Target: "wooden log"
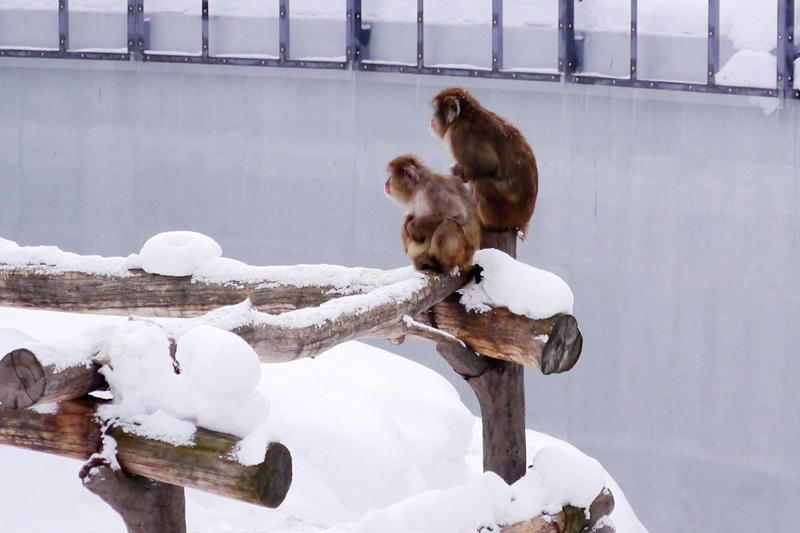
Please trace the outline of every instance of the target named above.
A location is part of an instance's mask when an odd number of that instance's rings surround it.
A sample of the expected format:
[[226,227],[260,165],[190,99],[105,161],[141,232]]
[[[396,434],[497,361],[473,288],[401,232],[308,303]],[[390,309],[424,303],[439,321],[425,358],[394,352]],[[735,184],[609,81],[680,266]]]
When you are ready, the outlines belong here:
[[534,320],[511,312],[505,308],[498,308],[482,313],[467,311],[460,302],[458,294],[452,295],[433,307],[430,312],[417,315],[415,320],[457,337],[475,351],[487,356],[541,369],[546,374],[566,372],[572,368],[579,358],[582,348],[583,340],[576,321],[572,315],[557,315],[546,319]]
[[[274,314],[318,305],[344,294],[346,290],[329,285],[316,285],[310,282],[293,284],[283,281],[290,273],[293,279],[313,278],[320,268],[313,265],[300,265],[289,267],[251,267],[257,272],[265,272],[254,281],[211,282],[189,276],[179,277],[150,274],[140,270],[130,270],[128,276],[111,276],[80,272],[50,272],[37,266],[0,266],[0,306],[115,315],[133,315],[156,317],[192,317],[201,315],[222,306],[235,305],[249,298],[253,307],[263,312]],[[384,271],[369,269],[326,266],[337,270],[342,277],[351,281],[346,294],[363,293],[392,283],[406,275],[407,269]]]
[[95,411],[99,401],[92,399],[82,399],[57,403],[57,410],[53,412],[40,413],[30,409],[16,409],[0,406],[0,443],[27,449],[83,460],[87,459],[99,448],[101,441],[101,428],[94,420]]
[[129,533],[186,533],[185,506],[185,492],[183,487],[160,482],[140,476],[126,475],[104,464],[94,464],[90,462],[81,469],[80,476],[84,487],[102,499],[120,515]]
[[52,365],[42,364],[34,353],[27,349],[18,349],[10,352],[0,359],[0,405],[11,408],[24,408],[36,404],[48,403],[77,398],[104,387],[106,382],[97,371],[100,366],[94,363],[59,369]]
[[117,442],[117,457],[124,470],[147,478],[213,493],[246,502],[273,508],[283,502],[292,481],[292,464],[290,451],[281,443],[270,443],[263,462],[257,466],[246,467],[227,457],[234,452],[239,439],[230,435],[199,428],[194,437],[194,444],[190,446],[178,446],[129,433],[120,428],[113,428],[109,433]]
[[[463,272],[457,275],[442,275],[428,276],[421,286],[416,280],[409,280],[377,289],[368,294],[343,297],[323,304],[319,308],[299,310],[278,316],[279,322],[260,323],[256,320],[251,323],[237,325],[231,330],[246,340],[264,362],[281,362],[315,356],[343,342],[366,337],[391,337],[403,329],[404,316],[415,316],[439,302],[466,284],[472,273]],[[227,322],[216,315],[212,321],[217,325]],[[310,321],[306,318],[311,315],[319,319]]]
[[[245,466],[229,458],[234,451],[240,438],[198,427],[192,446],[176,446],[127,432],[116,426],[107,432],[117,441],[117,458],[126,472],[163,482],[201,490],[251,503],[269,507],[277,507],[286,496],[292,479],[291,453],[281,443],[270,443],[263,462],[254,466]],[[102,402],[91,400],[74,400],[59,403],[56,413],[40,413],[30,409],[11,409],[0,406],[0,443],[85,460],[101,448],[101,428],[95,420],[95,408]]]

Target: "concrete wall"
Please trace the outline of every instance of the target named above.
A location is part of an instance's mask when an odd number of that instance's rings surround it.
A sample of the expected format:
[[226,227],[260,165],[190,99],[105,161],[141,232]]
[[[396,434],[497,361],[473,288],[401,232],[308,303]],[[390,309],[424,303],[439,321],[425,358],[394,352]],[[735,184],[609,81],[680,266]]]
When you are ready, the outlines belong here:
[[[0,65],[0,234],[23,245],[54,244],[72,252],[112,255],[135,253],[149,236],[165,230],[190,229],[208,234],[222,244],[225,255],[255,264],[331,263],[389,268],[406,264],[398,239],[401,212],[382,195],[385,164],[396,155],[413,151],[443,170],[451,162],[441,142],[428,134],[429,100],[442,86],[466,84],[483,103],[519,124],[540,159],[541,190],[529,240],[519,246],[520,260],[561,274],[576,294],[575,313],[586,339],[582,359],[571,373],[549,377],[527,372],[528,426],[569,441],[599,460],[616,477],[644,524],[654,532],[792,531],[800,489],[800,393],[795,385],[800,375],[800,167],[796,164],[798,116],[793,103],[768,116],[746,99],[530,83],[335,72],[4,59]],[[426,344],[412,344],[403,350],[451,377],[451,371]],[[474,407],[469,391],[453,376],[468,403]]]

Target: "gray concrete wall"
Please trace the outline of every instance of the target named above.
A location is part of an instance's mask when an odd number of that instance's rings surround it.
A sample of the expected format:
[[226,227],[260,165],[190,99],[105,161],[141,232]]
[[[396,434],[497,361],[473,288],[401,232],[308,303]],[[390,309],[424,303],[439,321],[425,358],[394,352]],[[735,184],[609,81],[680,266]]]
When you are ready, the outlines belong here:
[[[798,116],[793,103],[768,116],[746,99],[530,83],[335,72],[4,59],[0,65],[0,235],[24,245],[52,244],[83,254],[128,255],[159,231],[186,229],[207,233],[221,243],[225,255],[255,264],[331,263],[389,268],[406,264],[398,239],[401,212],[382,195],[385,164],[396,155],[413,151],[443,170],[451,162],[441,142],[429,135],[430,99],[442,86],[466,84],[484,104],[519,124],[540,159],[541,190],[529,240],[519,246],[520,260],[558,273],[571,285],[576,297],[575,311],[586,340],[582,359],[572,372],[557,377],[527,372],[528,426],[571,442],[599,460],[615,476],[644,524],[653,532],[793,531],[800,492],[799,422],[800,332],[800,167],[796,164]],[[428,345],[410,344],[404,352],[452,376]],[[467,390],[458,384],[468,404],[475,406]]]

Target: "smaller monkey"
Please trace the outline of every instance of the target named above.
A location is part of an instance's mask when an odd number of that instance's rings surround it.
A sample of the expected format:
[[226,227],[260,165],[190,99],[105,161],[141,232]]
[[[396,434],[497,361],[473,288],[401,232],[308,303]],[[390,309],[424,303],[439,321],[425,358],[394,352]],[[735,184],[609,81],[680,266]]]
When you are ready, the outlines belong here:
[[401,233],[404,250],[419,271],[451,272],[456,267],[465,269],[472,265],[472,259],[475,251],[480,245],[480,225],[470,193],[458,177],[435,173],[413,155],[405,155],[393,159],[388,166],[389,176],[384,187],[386,195],[407,209]]
[[441,91],[432,101],[434,112],[431,122],[431,132],[446,141],[456,162],[451,172],[470,184],[482,227],[490,231],[519,230],[524,238],[535,207],[538,191],[538,171],[535,156],[530,146],[517,127],[483,107],[466,89],[452,88]]

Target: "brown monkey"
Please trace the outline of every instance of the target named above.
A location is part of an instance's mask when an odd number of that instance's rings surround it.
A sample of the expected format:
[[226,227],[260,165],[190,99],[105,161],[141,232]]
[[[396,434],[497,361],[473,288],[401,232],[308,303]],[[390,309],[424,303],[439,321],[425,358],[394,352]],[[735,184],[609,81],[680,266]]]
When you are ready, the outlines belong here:
[[471,266],[474,250],[480,246],[480,226],[470,194],[459,178],[433,172],[414,155],[406,155],[395,158],[388,165],[389,177],[385,184],[385,193],[407,209],[401,233],[404,249],[418,270],[431,270],[444,273],[452,271],[456,266],[463,269]]
[[482,228],[492,231],[518,230],[525,237],[529,221],[534,211],[538,190],[538,171],[534,153],[522,134],[515,126],[485,108],[466,90],[459,88],[442,90],[433,100],[434,114],[430,124],[432,132],[447,142],[456,161],[452,171],[471,186]]

